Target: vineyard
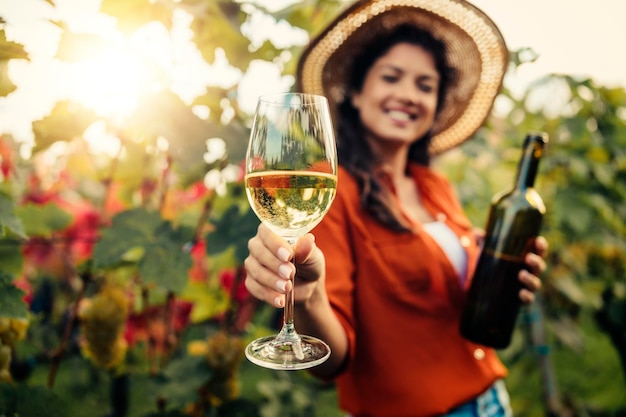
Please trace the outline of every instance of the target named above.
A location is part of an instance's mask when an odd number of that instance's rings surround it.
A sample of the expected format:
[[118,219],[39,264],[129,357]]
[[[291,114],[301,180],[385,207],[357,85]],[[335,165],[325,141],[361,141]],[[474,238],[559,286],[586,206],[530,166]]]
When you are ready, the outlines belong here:
[[[281,313],[250,298],[244,286],[247,243],[259,224],[245,197],[241,167],[252,115],[243,93],[253,68],[270,65],[283,89],[292,88],[297,58],[306,42],[282,43],[249,29],[260,16],[278,26],[286,24],[312,36],[345,5],[341,0],[306,1],[274,12],[247,3],[224,0],[102,0],[98,12],[115,20],[113,36],[73,28],[68,22],[53,18],[58,8],[52,0],[40,0],[59,34],[57,49],[47,57],[67,69],[68,85],[80,87],[57,101],[44,117],[32,121],[32,143],[0,131],[0,416],[40,417],[275,416],[340,417],[333,385],[317,381],[305,372],[276,372],[258,368],[245,360],[242,348],[253,338],[274,333]],[[507,380],[516,416],[626,416],[626,89],[604,86],[591,79],[556,73],[537,80],[520,95],[509,88],[517,70],[537,58],[530,50],[511,51],[509,74],[490,120],[469,142],[435,160],[436,167],[448,173],[473,224],[483,226],[491,196],[512,184],[522,139],[529,131],[546,131],[551,139],[536,183],[548,209],[542,234],[549,240],[548,268],[538,302],[523,311],[511,346],[499,353],[511,372]],[[11,36],[10,24],[0,13],[0,97],[7,99],[29,88],[15,81],[17,70],[40,58]],[[176,43],[162,49],[138,41],[152,38],[145,33],[159,33],[171,41],[185,34],[184,46],[207,73],[226,66],[229,71],[213,79],[188,77]],[[85,63],[101,63],[121,48],[131,48],[121,59],[137,61],[138,76],[123,85],[123,72],[99,71]],[[84,97],[89,84],[82,84],[75,71],[93,69],[89,79],[105,95]]]

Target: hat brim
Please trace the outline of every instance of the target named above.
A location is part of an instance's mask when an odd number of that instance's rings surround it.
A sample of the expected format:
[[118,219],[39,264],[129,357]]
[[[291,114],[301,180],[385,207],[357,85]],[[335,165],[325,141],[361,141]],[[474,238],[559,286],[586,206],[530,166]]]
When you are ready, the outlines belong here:
[[500,31],[490,18],[479,9],[463,0],[361,0],[346,9],[318,36],[306,48],[300,58],[297,71],[298,88],[304,92],[323,95],[328,98],[333,114],[346,93],[346,82],[353,61],[374,38],[391,31],[401,24],[411,24],[430,32],[446,45],[448,62],[456,74],[433,127],[433,136],[429,150],[430,155],[437,155],[467,140],[480,128],[489,114],[502,85],[508,61],[508,50]]

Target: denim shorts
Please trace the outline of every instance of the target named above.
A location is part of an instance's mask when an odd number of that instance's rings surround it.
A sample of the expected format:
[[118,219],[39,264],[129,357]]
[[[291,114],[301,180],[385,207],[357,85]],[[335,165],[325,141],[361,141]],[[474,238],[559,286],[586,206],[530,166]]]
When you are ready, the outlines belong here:
[[[474,399],[457,407],[441,417],[512,417],[513,415],[510,405],[510,401],[508,393],[503,380],[498,380],[486,391]],[[351,417],[349,414],[344,417]]]
[[498,380],[486,391],[474,399],[450,411],[444,417],[512,417],[512,412],[508,393],[503,380]]

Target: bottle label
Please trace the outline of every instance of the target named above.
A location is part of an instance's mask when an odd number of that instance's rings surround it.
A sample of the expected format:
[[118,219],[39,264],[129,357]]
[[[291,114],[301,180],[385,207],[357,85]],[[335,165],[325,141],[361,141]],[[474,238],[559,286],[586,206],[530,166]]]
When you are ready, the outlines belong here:
[[493,250],[488,248],[484,248],[483,251],[484,253],[499,259],[501,259],[513,262],[523,262],[524,257],[526,252],[516,256],[517,255],[511,255],[498,250]]
[[510,261],[521,262],[527,253],[532,250],[536,236],[537,235],[527,235],[519,236],[509,235],[504,239],[497,235],[492,239],[487,240],[482,251],[488,254],[501,259],[505,259]]

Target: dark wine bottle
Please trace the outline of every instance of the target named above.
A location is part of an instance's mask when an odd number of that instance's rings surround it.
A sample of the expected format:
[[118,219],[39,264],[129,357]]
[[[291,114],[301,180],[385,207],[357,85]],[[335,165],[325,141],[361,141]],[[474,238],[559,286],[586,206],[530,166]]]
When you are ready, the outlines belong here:
[[534,246],[534,240],[539,234],[545,210],[544,202],[534,187],[534,183],[540,161],[549,137],[544,133],[532,133],[525,137],[522,156],[519,163],[514,188],[510,190],[496,194],[492,200],[486,227],[484,245],[469,289],[460,324],[460,333],[468,340],[498,349],[506,348],[510,343],[521,305],[519,294],[522,285],[518,277],[520,270],[525,268],[524,257]]

